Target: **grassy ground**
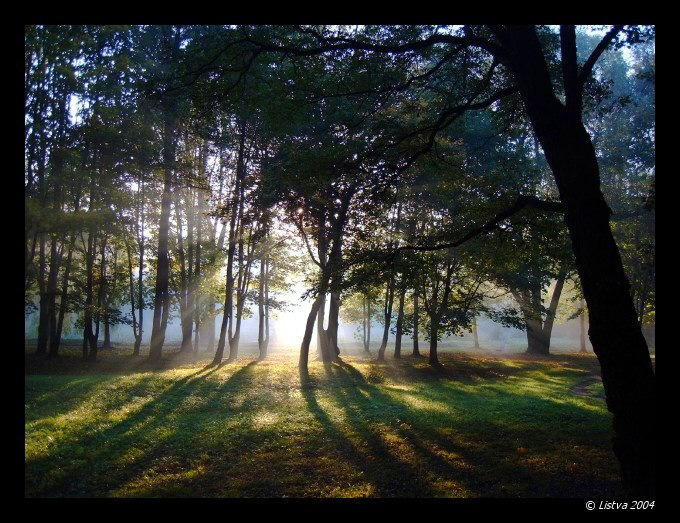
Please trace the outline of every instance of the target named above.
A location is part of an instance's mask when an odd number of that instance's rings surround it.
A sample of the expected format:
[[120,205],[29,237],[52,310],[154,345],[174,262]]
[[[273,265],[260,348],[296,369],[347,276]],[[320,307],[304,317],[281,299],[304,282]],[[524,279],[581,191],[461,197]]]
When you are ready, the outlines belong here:
[[161,369],[149,368],[142,358],[130,358],[129,350],[104,352],[97,363],[80,362],[75,347],[57,360],[44,362],[27,353],[25,388],[25,495],[30,497],[101,496],[393,497],[398,496],[455,497],[610,497],[619,495],[617,463],[610,448],[611,418],[605,407],[601,383],[592,378],[600,369],[593,355],[564,354],[532,360],[521,355],[501,358],[479,353],[443,352],[444,370],[431,369],[424,360],[409,357],[379,365],[360,353],[344,355],[342,363],[328,366],[312,361],[307,377],[298,373],[296,353],[275,353],[265,362],[257,362],[252,351],[233,363],[206,369],[207,358],[189,362],[167,357]]

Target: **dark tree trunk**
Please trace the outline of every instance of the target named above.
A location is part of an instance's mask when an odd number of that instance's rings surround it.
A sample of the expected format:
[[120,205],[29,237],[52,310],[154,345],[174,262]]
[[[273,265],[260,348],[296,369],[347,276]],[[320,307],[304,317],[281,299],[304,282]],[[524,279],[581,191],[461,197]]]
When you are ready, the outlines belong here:
[[107,313],[104,318],[104,341],[102,345],[102,348],[112,348],[110,330],[110,321]]
[[320,293],[313,303],[306,323],[306,327],[301,346],[299,362],[299,368],[306,371],[308,366],[309,354],[309,348],[314,328],[314,324],[317,318],[318,311],[321,306],[324,294]]
[[[111,324],[109,312],[112,297],[110,292],[106,292],[105,296],[104,311],[104,340],[102,348],[112,349],[111,336]],[[111,278],[111,291],[116,288],[117,268],[117,248],[114,248],[112,263]]]
[[57,238],[54,234],[51,239],[49,271],[46,290],[47,300],[47,304],[46,308],[48,329],[49,351],[50,354],[58,351],[59,341],[57,337],[57,319],[56,298],[58,290],[58,277],[60,257],[57,247]]
[[144,238],[145,213],[144,198],[144,179],[140,176],[140,189],[139,212],[138,226],[137,233],[139,245],[139,261],[138,284],[138,307],[139,317],[138,330],[135,336],[135,342],[133,350],[133,356],[138,356],[140,353],[143,334],[143,313],[145,308],[144,299],[143,274],[145,245]]
[[332,361],[337,361],[340,351],[338,345],[339,314],[340,304],[340,300],[338,294],[331,292],[330,294],[329,317],[327,334],[329,355]]
[[[384,323],[383,337],[379,348],[377,361],[384,361],[384,354],[386,349],[391,323],[395,282],[395,269],[393,264],[390,270],[390,278],[389,278],[384,309]],[[393,225],[393,232],[400,232],[402,204],[401,200],[398,200],[396,221]],[[394,244],[393,238],[389,243],[390,250]],[[397,192],[397,200],[398,198],[398,190]]]
[[266,358],[267,348],[265,342],[265,298],[264,293],[265,289],[266,267],[266,254],[263,252],[260,258],[260,270],[258,294],[258,339],[259,359],[262,360]]
[[[135,339],[135,349],[133,349],[133,357],[139,354],[137,347],[137,342],[141,337],[139,331],[139,327],[135,310],[135,304],[134,279],[132,257],[132,253],[128,236],[124,232],[124,239],[126,248],[128,264],[128,277],[129,295],[131,311],[133,335]],[[140,271],[141,273],[141,266]]]
[[542,301],[540,284],[537,283],[527,290],[521,290],[515,289],[511,290],[523,313],[525,320],[527,339],[527,354],[546,356],[550,354],[551,335],[557,308],[561,295],[566,275],[565,271],[559,272],[545,319],[542,319],[541,306]]
[[372,316],[371,301],[369,297],[367,300],[367,332],[365,350],[366,352],[370,352],[371,330],[372,320]]
[[326,298],[324,294],[321,298],[319,307],[317,313],[316,323],[317,333],[317,356],[324,362],[330,362],[331,360],[328,336],[328,329],[323,327],[326,305]]
[[[168,323],[162,319],[169,313],[170,298],[169,293],[169,263],[168,242],[171,199],[171,166],[166,164],[164,187],[161,202],[161,212],[159,226],[157,265],[155,287],[153,321],[149,352],[149,361],[160,361],[165,338],[165,331],[164,324]],[[165,160],[171,163],[173,154],[168,150],[165,155]],[[166,148],[170,149],[170,144],[166,142]],[[166,141],[170,141],[171,137],[166,137]]]
[[387,285],[384,309],[384,322],[383,335],[380,347],[379,348],[377,361],[384,361],[384,355],[388,341],[389,331],[391,323],[392,312],[394,292],[394,276],[392,273]]
[[94,227],[91,226],[88,237],[87,247],[85,255],[86,261],[86,297],[84,315],[84,328],[83,359],[87,359],[89,353],[92,348],[96,351],[96,345],[97,341],[92,328],[93,308],[94,299],[93,296],[93,280],[94,256],[95,234]]
[[368,348],[366,341],[367,328],[366,315],[366,296],[362,294],[362,343],[365,352]]
[[319,293],[317,297],[314,301],[307,319],[305,331],[301,345],[299,364],[299,368],[304,371],[307,371],[309,356],[309,348],[311,341],[314,328],[314,324],[317,319],[318,313],[325,299],[325,295],[328,290],[330,276],[330,272],[327,267],[322,271],[319,289]]
[[527,353],[535,355],[543,355],[541,356],[549,355],[549,341],[546,340],[543,333],[541,322],[537,320],[525,320],[526,327],[527,341]]
[[101,318],[101,311],[103,307],[107,290],[106,287],[106,250],[107,238],[105,234],[102,237],[100,256],[101,256],[99,279],[100,282],[97,295],[97,312],[95,315],[95,319],[96,329],[93,335],[93,340],[90,344],[90,349],[87,358],[90,360],[95,361],[98,355],[98,341],[100,332]]
[[237,239],[236,237],[237,215],[238,213],[242,179],[244,175],[245,122],[242,122],[240,131],[239,148],[237,164],[237,170],[235,184],[230,212],[229,240],[227,259],[227,273],[225,291],[225,303],[217,350],[212,363],[216,365],[221,363],[223,357],[228,335],[227,328],[231,328],[231,324],[233,321],[233,296],[235,279],[233,270]]
[[237,293],[237,298],[235,324],[235,332],[233,338],[231,335],[231,325],[229,341],[230,351],[228,361],[233,361],[238,357],[238,353],[240,340],[240,334],[244,308],[250,282],[251,272],[250,270],[253,259],[253,250],[252,246],[253,236],[252,228],[248,235],[247,253],[244,257],[244,237],[245,233],[244,222],[244,214],[245,188],[243,183],[241,189],[239,213],[238,221],[240,221],[239,232],[239,252],[238,257],[239,271],[236,289]]
[[[168,100],[163,108],[163,164],[164,184],[161,202],[161,209],[158,232],[157,266],[155,287],[153,319],[149,353],[149,361],[156,362],[160,361],[165,338],[170,305],[169,282],[169,255],[168,244],[172,194],[173,170],[175,159],[175,119],[174,108]],[[171,64],[174,59],[175,52],[180,42],[176,37],[173,45],[173,28],[169,26],[163,26],[163,42],[166,63]]]
[[[201,313],[203,306],[203,299],[200,290],[201,276],[201,248],[203,228],[204,196],[203,190],[199,188],[198,192],[197,229],[196,252],[194,280],[192,284],[195,315],[194,319],[195,327],[195,332],[193,352],[197,355],[200,341]],[[203,154],[208,155],[204,150]]]
[[431,366],[435,367],[439,367],[442,365],[438,359],[437,348],[438,344],[437,335],[439,319],[436,315],[431,316],[430,338],[429,357],[428,361]]
[[395,347],[394,358],[401,358],[401,348],[403,331],[404,311],[404,303],[405,299],[406,289],[405,285],[402,283],[400,290],[399,299],[398,314],[396,324],[396,332]]
[[[47,285],[47,308],[49,336],[49,351],[51,355],[57,353],[60,341],[57,335],[58,330],[56,300],[58,289],[58,275],[63,249],[59,253],[57,248],[58,242],[58,234],[53,234],[51,238],[49,273]],[[58,123],[56,144],[52,152],[52,165],[53,207],[56,212],[62,212],[62,176],[64,161],[64,140],[67,122],[66,113],[66,101],[69,95],[67,90],[63,90],[60,95],[58,111]],[[60,243],[64,244],[64,237]]]
[[240,337],[241,317],[236,315],[236,320],[235,322],[236,326],[235,331],[233,336],[230,336],[229,343],[229,355],[227,359],[228,363],[236,360],[238,356],[239,347],[240,341]]
[[61,294],[61,299],[58,314],[56,336],[55,334],[56,343],[54,342],[50,343],[49,357],[57,357],[59,349],[64,320],[68,307],[68,290],[73,251],[73,247],[75,242],[75,236],[72,235],[69,243],[67,256],[62,283]]
[[[83,359],[87,359],[90,351],[96,351],[97,340],[92,328],[94,296],[94,266],[97,229],[91,221],[88,232],[87,245],[85,249],[86,281],[86,297],[84,315],[84,326]],[[95,176],[97,163],[97,152],[95,149],[92,162],[92,174],[90,180],[89,192],[88,215],[93,215],[95,211],[96,201],[97,177]]]
[[[648,348],[638,323],[635,307],[629,292],[630,287],[609,223],[610,211],[600,189],[599,169],[593,144],[581,121],[581,107],[576,96],[570,96],[568,89],[566,107],[555,96],[543,52],[534,28],[529,26],[508,26],[502,35],[511,51],[511,66],[515,72],[527,113],[554,175],[565,211],[565,219],[570,234],[577,267],[589,313],[589,334],[593,349],[599,360],[608,408],[613,413],[614,451],[621,464],[621,473],[626,495],[638,499],[654,499],[655,467],[655,380]],[[563,47],[563,63],[575,63],[574,51]],[[577,82],[565,67],[565,87]]]
[[270,263],[267,257],[266,263],[265,278],[266,276],[265,289],[265,340],[263,345],[264,349],[264,354],[266,356],[270,339],[269,309],[269,285]]
[[[179,189],[175,190],[174,206],[177,228],[177,252],[180,263],[180,286],[178,299],[180,311],[180,322],[182,334],[182,340],[179,353],[185,354],[192,350],[192,342],[193,312],[191,309],[191,303],[190,290],[193,264],[191,248],[191,238],[189,233],[187,242],[190,246],[188,256],[185,251],[182,233],[183,226],[181,210],[181,203]],[[187,217],[187,230],[190,231],[192,226],[191,220]],[[187,205],[187,215],[191,213],[190,205]],[[187,257],[189,261],[189,266],[187,271]]]
[[363,327],[363,347],[365,352],[370,352],[370,332],[372,316],[370,297],[366,293],[362,297],[362,305]]
[[586,313],[585,308],[585,303],[582,298],[580,303],[581,311],[579,320],[580,326],[580,353],[587,353],[586,344],[586,340],[585,317]]
[[419,349],[419,295],[417,285],[414,291],[414,306],[413,329],[413,347],[412,356],[418,357],[421,356]]
[[40,240],[39,247],[39,264],[38,279],[40,300],[39,303],[39,314],[38,335],[36,353],[43,355],[47,353],[49,337],[49,323],[48,306],[49,298],[47,293],[45,277],[46,271],[46,256],[45,252],[46,240],[46,236],[45,232],[41,232],[39,236]]
[[[39,241],[38,281],[39,293],[39,312],[38,335],[36,353],[43,355],[47,352],[49,337],[49,321],[47,311],[48,298],[46,294],[46,282],[45,278],[46,272],[46,233],[42,227],[38,235]],[[45,181],[45,174],[47,147],[47,133],[43,130],[39,135],[39,149],[37,170],[38,190],[42,207],[47,206],[47,185]],[[40,96],[37,102],[39,108],[36,113],[40,128],[44,130],[43,117],[43,96]]]
[[543,325],[542,333],[545,345],[546,354],[548,353],[550,348],[552,329],[553,327],[557,309],[563,288],[566,276],[566,273],[563,269],[558,275],[551,299],[551,301]]

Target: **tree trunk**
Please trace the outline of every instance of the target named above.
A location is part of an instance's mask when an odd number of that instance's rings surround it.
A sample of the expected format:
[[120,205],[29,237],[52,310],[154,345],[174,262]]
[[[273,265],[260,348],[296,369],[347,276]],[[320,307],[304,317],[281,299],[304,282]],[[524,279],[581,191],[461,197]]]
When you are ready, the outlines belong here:
[[[66,110],[66,102],[69,95],[68,90],[63,90],[60,95],[59,105],[57,109],[58,125],[56,135],[56,142],[51,154],[52,166],[53,203],[53,207],[56,212],[62,212],[62,176],[64,160],[64,139],[67,125]],[[57,248],[58,238],[55,232],[51,238],[49,273],[47,285],[47,310],[49,335],[49,351],[51,355],[57,352],[60,341],[57,335],[58,326],[57,319],[56,298],[58,291],[58,275],[63,249],[59,253]],[[61,238],[62,247],[65,238]]]
[[367,299],[367,333],[365,351],[370,352],[371,331],[372,321],[372,316],[371,301],[369,296]]
[[110,304],[112,299],[111,295],[116,286],[117,262],[117,248],[114,248],[113,255],[111,275],[111,292],[107,292],[105,297],[104,316],[104,340],[102,348],[112,348],[111,337],[111,325],[109,313]]
[[233,309],[234,276],[233,269],[237,240],[236,236],[237,210],[240,206],[239,202],[241,192],[240,188],[241,186],[244,168],[245,128],[245,121],[241,125],[236,177],[230,212],[229,240],[227,259],[227,273],[225,291],[225,303],[217,350],[213,362],[214,365],[220,364],[222,360],[227,339],[227,327],[231,328]]
[[64,271],[61,292],[61,298],[58,315],[56,337],[56,343],[50,343],[49,357],[57,357],[59,349],[64,320],[68,307],[68,289],[70,273],[72,262],[73,249],[75,242],[75,235],[71,235],[68,247],[67,258]]
[[[48,298],[46,294],[46,282],[45,278],[46,272],[46,233],[43,226],[38,227],[42,229],[39,233],[39,267],[37,275],[40,299],[39,304],[39,315],[38,334],[36,354],[46,355],[49,339],[49,323],[47,311],[47,306]],[[39,135],[39,149],[37,170],[38,186],[38,192],[40,196],[40,202],[43,208],[47,205],[47,185],[45,182],[45,175],[47,143],[47,133],[43,130]],[[42,121],[43,96],[40,96],[38,102],[40,108],[35,115],[40,122],[40,128],[44,129]]]
[[46,354],[49,340],[49,325],[48,304],[49,298],[47,294],[47,285],[45,280],[46,268],[46,256],[45,252],[46,242],[46,233],[41,231],[40,236],[39,253],[39,266],[38,279],[40,300],[39,305],[39,315],[38,334],[36,354]]
[[580,326],[580,353],[587,353],[586,344],[586,340],[585,317],[586,313],[585,308],[585,303],[582,298],[580,303],[581,311],[579,320]]
[[398,314],[396,324],[396,334],[395,347],[394,358],[401,358],[401,348],[403,331],[404,311],[404,303],[405,299],[406,289],[405,285],[402,283],[400,291],[399,298]]
[[266,351],[264,335],[265,325],[264,297],[265,279],[266,254],[263,252],[260,257],[260,269],[258,293],[258,339],[259,359],[262,360],[266,358]]
[[91,349],[94,345],[96,351],[96,340],[92,328],[93,304],[93,277],[94,255],[95,234],[94,227],[91,225],[88,237],[87,248],[85,253],[86,263],[86,297],[84,315],[84,330],[83,334],[84,338],[82,359],[87,359],[89,354],[88,345]]
[[545,356],[549,354],[549,342],[545,339],[541,323],[539,320],[525,319],[528,347],[526,352],[529,354]]
[[328,349],[327,332],[323,326],[325,314],[325,309],[326,299],[324,294],[321,298],[320,304],[317,313],[316,322],[317,344],[317,359],[321,359],[324,363],[330,361],[330,358]]
[[438,359],[437,348],[438,342],[437,337],[437,333],[438,329],[439,319],[436,315],[431,316],[430,336],[429,359],[428,361],[431,366],[436,367],[441,367],[441,363]]
[[49,352],[52,353],[58,351],[59,341],[57,338],[57,321],[56,298],[58,287],[58,277],[60,257],[58,253],[57,244],[57,239],[56,234],[51,237],[49,271],[46,289],[47,301],[46,309],[48,330]]
[[[179,352],[185,354],[192,350],[192,328],[193,312],[191,309],[190,287],[191,283],[191,273],[193,264],[191,248],[188,257],[185,251],[182,233],[183,226],[181,210],[181,203],[179,189],[176,189],[174,193],[174,207],[177,227],[177,252],[180,263],[179,273],[180,277],[180,286],[178,299],[180,311],[180,323],[182,334],[182,340]],[[187,217],[187,231],[191,230],[191,220]],[[187,204],[187,215],[191,212]],[[189,267],[187,271],[187,256],[189,260]],[[190,247],[191,240],[187,237],[187,241]]]
[[419,297],[418,286],[414,290],[414,306],[413,329],[413,347],[412,356],[417,357],[421,356],[419,349]]
[[102,316],[101,311],[103,307],[106,293],[107,292],[106,277],[106,250],[107,238],[105,233],[102,237],[101,248],[100,252],[101,256],[99,280],[100,282],[97,297],[97,313],[94,315],[95,317],[96,330],[93,336],[93,342],[90,343],[90,348],[87,358],[93,361],[95,361],[98,355],[98,340],[100,332],[101,316]]
[[[174,109],[168,101],[163,108],[163,164],[164,184],[161,202],[161,209],[158,232],[157,266],[155,288],[153,321],[149,353],[149,361],[156,362],[160,361],[165,338],[170,305],[169,282],[169,255],[168,244],[172,194],[173,170],[175,159],[175,120]],[[174,58],[174,52],[178,43],[177,38],[173,46],[172,39],[173,27],[163,26],[163,42],[166,62],[170,64]]]
[[337,361],[340,351],[338,345],[339,314],[340,304],[339,294],[332,292],[331,291],[330,296],[328,330],[327,334],[329,355],[332,361]]
[[201,249],[203,225],[204,199],[204,194],[202,189],[198,189],[197,231],[196,252],[194,280],[192,285],[193,293],[195,315],[194,319],[195,327],[195,334],[193,352],[197,355],[199,347],[200,339],[201,311],[203,307],[200,283],[201,285]]
[[320,293],[315,300],[312,305],[306,324],[305,332],[302,341],[299,362],[299,368],[302,370],[307,370],[309,355],[309,349],[315,322],[316,321],[318,312],[324,298],[324,294]]
[[268,256],[265,263],[266,267],[265,272],[265,338],[263,346],[263,351],[265,356],[266,356],[270,339],[269,311],[269,284],[270,264]]
[[551,299],[551,301],[543,324],[542,335],[544,340],[546,353],[549,353],[553,325],[556,315],[556,311],[558,306],[566,276],[566,272],[562,269],[558,275]]
[[362,294],[362,342],[364,349],[364,351],[368,352],[368,347],[366,341],[367,335],[366,300],[366,296]]
[[[630,287],[609,223],[610,211],[600,189],[599,167],[592,142],[580,119],[581,105],[572,103],[565,107],[555,96],[544,54],[534,28],[525,26],[507,26],[505,32],[508,42],[513,49],[512,62],[527,113],[554,175],[565,211],[565,220],[570,234],[577,267],[589,313],[589,334],[593,349],[599,360],[608,408],[613,413],[614,451],[621,464],[621,474],[626,495],[638,499],[655,499],[655,465],[655,380],[648,348],[638,323],[635,307],[629,292]],[[575,62],[575,57],[569,56],[569,62]]]
[[144,240],[145,211],[144,200],[144,179],[140,176],[140,189],[139,212],[138,228],[139,256],[138,289],[138,309],[139,315],[138,332],[135,336],[135,342],[133,350],[133,356],[138,356],[140,353],[143,334],[143,313],[145,308],[144,299],[143,276],[145,243]]
[[473,317],[472,330],[474,342],[474,348],[479,349],[480,347],[479,343],[478,330],[477,326],[476,317],[474,319]]
[[384,324],[383,335],[380,347],[379,348],[377,361],[384,361],[384,354],[386,349],[391,322],[394,290],[394,276],[392,272],[387,285],[384,309]]
[[166,333],[167,318],[169,314],[170,299],[169,288],[169,253],[168,248],[169,220],[171,201],[171,186],[170,167],[167,167],[161,203],[161,212],[159,226],[159,232],[157,262],[152,329],[149,352],[149,361],[155,362],[160,361]]
[[110,321],[107,313],[104,318],[104,339],[101,349],[108,349],[112,348],[111,342],[110,329]]
[[[133,357],[139,354],[137,347],[137,341],[140,339],[139,328],[135,311],[134,275],[133,272],[132,253],[129,239],[126,233],[124,231],[124,240],[126,248],[128,264],[128,279],[129,295],[131,311],[133,335],[135,339],[135,349],[133,349]],[[140,271],[141,273],[141,266]]]
[[244,223],[244,200],[245,202],[244,184],[241,184],[241,190],[239,212],[238,220],[240,221],[239,230],[239,252],[238,257],[239,271],[236,289],[237,293],[237,299],[235,325],[235,332],[234,337],[230,336],[229,342],[230,350],[228,361],[234,361],[238,356],[241,328],[245,303],[249,287],[251,273],[250,269],[253,261],[253,249],[252,245],[253,237],[253,232],[251,227],[248,236],[248,251],[244,261],[244,236],[245,232]]

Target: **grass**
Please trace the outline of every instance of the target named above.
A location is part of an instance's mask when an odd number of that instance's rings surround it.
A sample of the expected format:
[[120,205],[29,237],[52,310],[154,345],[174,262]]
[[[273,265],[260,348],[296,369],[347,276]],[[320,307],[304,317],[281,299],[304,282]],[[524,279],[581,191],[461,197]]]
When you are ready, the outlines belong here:
[[[343,362],[327,366],[313,361],[307,374],[299,374],[296,353],[275,353],[260,363],[251,352],[231,364],[207,368],[208,357],[192,362],[169,357],[158,370],[122,351],[103,352],[99,363],[80,362],[75,347],[55,361],[44,361],[27,354],[25,388],[25,494],[29,497],[484,497],[609,497],[620,495],[617,464],[611,449],[611,416],[606,410],[600,382],[592,383],[591,376],[600,369],[593,355],[563,354],[534,360],[521,355],[503,358],[459,352],[442,352],[443,370],[431,369],[424,360],[407,357],[381,365],[359,353],[343,355]],[[578,384],[586,382],[588,393],[579,393]]]

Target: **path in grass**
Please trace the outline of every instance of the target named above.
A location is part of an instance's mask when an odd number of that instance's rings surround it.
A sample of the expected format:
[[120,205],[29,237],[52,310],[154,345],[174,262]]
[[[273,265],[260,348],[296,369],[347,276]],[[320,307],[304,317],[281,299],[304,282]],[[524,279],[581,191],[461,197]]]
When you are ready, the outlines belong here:
[[423,360],[408,358],[379,365],[362,355],[346,356],[340,364],[311,363],[308,374],[298,373],[295,355],[274,355],[264,363],[248,358],[219,367],[207,368],[203,360],[155,370],[125,358],[118,368],[111,361],[85,366],[63,360],[26,376],[26,437],[25,490],[27,496],[384,496],[482,497],[515,496],[610,497],[618,494],[617,464],[610,447],[611,418],[601,397],[579,395],[572,389],[598,368],[593,356],[565,355],[536,361],[522,357],[502,359],[443,352],[443,371],[432,369]]

